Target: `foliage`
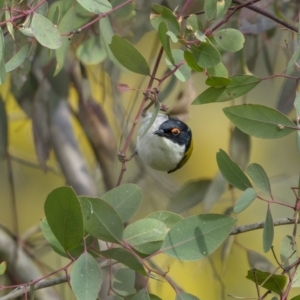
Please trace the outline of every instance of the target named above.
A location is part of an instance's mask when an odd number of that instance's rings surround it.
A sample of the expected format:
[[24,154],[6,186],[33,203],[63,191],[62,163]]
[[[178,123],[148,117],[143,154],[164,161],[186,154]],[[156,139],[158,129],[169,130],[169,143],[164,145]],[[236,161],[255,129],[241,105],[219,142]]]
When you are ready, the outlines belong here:
[[[52,148],[70,187],[54,188],[45,201],[45,218],[39,223],[44,237],[57,254],[69,260],[63,269],[77,300],[96,300],[104,280],[103,270],[107,265],[110,270],[109,287],[116,299],[160,299],[160,295],[151,294],[148,285],[150,279],[165,280],[174,290],[176,299],[198,299],[197,297],[178,288],[165,271],[153,265],[153,257],[163,254],[179,261],[196,261],[212,255],[222,245],[223,252],[230,251],[230,235],[246,232],[252,229],[242,227],[234,228],[237,219],[231,215],[245,211],[256,199],[266,203],[266,217],[263,224],[248,225],[253,229],[263,228],[263,252],[273,251],[274,226],[283,224],[273,219],[271,206],[278,205],[293,210],[294,218],[286,220],[284,224],[294,224],[293,233],[283,238],[278,267],[275,271],[250,269],[246,278],[255,283],[259,299],[265,299],[271,292],[286,300],[292,288],[299,286],[299,261],[296,242],[299,205],[299,187],[293,189],[296,198],[292,205],[276,200],[266,171],[257,163],[249,164],[250,136],[265,139],[278,139],[295,132],[299,150],[300,140],[299,69],[300,46],[299,28],[287,22],[281,14],[282,7],[274,1],[275,15],[260,8],[252,8],[256,1],[226,1],[207,0],[202,4],[187,0],[176,7],[155,3],[144,14],[137,9],[133,0],[21,1],[0,1],[1,14],[0,33],[0,85],[8,86],[11,93],[32,122],[36,154],[40,167],[45,171]],[[170,207],[173,211],[183,212],[203,202],[205,207],[211,207],[218,201],[226,188],[243,191],[235,203],[222,214],[206,213],[183,217],[171,211],[157,211],[143,218],[134,219],[142,204],[143,190],[133,183],[122,184],[127,164],[127,151],[131,144],[136,125],[143,112],[154,105],[155,112],[150,121],[149,128],[159,110],[173,112],[162,104],[158,90],[164,82],[171,91],[174,77],[186,85],[192,76],[200,73],[205,76],[206,89],[190,101],[194,106],[225,101],[232,105],[222,109],[225,115],[235,127],[232,131],[229,155],[222,149],[215,155],[220,172],[213,180],[206,179],[190,182],[173,198]],[[122,168],[115,185],[112,170],[116,142],[111,140],[112,132],[101,106],[92,98],[87,75],[87,65],[101,65],[112,78],[117,69],[145,76],[148,82],[131,128],[119,153]],[[246,33],[260,34],[244,21],[244,30],[236,28],[238,15],[242,9],[253,9],[291,31],[298,33],[285,73],[274,75],[269,63],[271,76],[267,77],[253,75],[248,69],[245,54]],[[286,115],[294,106],[288,105],[284,112],[261,104],[247,103],[238,106],[233,100],[247,94],[265,81],[277,77],[295,81],[294,94],[291,102],[296,108],[296,123]],[[74,136],[69,116],[70,108],[67,104],[71,82],[78,95],[77,109],[73,113],[85,133],[102,171],[106,193],[99,197],[95,183],[90,177]],[[151,29],[156,31],[159,50],[153,64],[134,46],[138,36],[137,24],[146,17],[151,20],[143,27],[142,34]],[[9,162],[11,158],[8,139],[8,122],[5,101],[1,92],[0,105],[0,156]],[[58,271],[22,285],[33,296],[35,285]],[[300,22],[293,3],[289,5],[287,14]],[[241,60],[239,68],[230,69],[226,59]],[[146,279],[137,290],[134,285],[137,274]],[[271,39],[275,25],[271,28],[261,28],[262,32]],[[118,91],[139,90],[120,83]],[[160,77],[158,69],[163,64],[169,69]],[[0,262],[0,275],[6,272],[6,262]],[[266,262],[265,257],[253,256],[249,251],[247,256]],[[284,91],[277,107],[281,107],[286,95]],[[112,272],[114,263],[122,267]],[[268,290],[262,295],[260,288]],[[188,7],[192,13],[186,14]],[[261,191],[268,196],[261,196]]]

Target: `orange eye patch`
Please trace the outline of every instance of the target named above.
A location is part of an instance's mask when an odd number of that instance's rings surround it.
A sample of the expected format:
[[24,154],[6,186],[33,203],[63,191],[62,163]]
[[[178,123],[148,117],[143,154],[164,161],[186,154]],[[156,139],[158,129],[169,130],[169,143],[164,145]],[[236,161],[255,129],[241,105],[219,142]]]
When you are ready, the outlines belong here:
[[177,128],[173,128],[171,131],[171,133],[175,136],[179,135],[181,131]]

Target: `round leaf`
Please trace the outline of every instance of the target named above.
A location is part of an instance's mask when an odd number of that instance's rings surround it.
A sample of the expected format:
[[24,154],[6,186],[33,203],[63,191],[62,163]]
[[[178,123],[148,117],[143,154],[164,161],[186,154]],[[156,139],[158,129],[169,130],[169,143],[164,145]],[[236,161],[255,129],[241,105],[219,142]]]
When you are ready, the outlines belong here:
[[62,44],[61,36],[59,31],[55,25],[48,19],[42,15],[35,13],[34,13],[32,18],[31,27],[34,36],[40,44],[50,49],[59,49]]
[[227,29],[222,29],[218,31],[215,32],[214,35],[215,40],[220,47],[225,50],[231,52],[235,52],[242,49],[245,41],[245,39],[242,33],[235,29],[229,28]]
[[245,190],[241,196],[237,201],[234,207],[234,212],[237,214],[243,211],[255,200],[257,195],[256,194],[255,190],[253,188],[249,188]]
[[178,222],[174,225],[168,233],[164,241],[160,251],[168,255],[181,260],[188,260],[188,261],[201,259],[209,255],[217,249],[223,241],[227,238],[234,226],[236,220],[229,216],[213,214],[207,214],[205,215],[198,215],[189,217]]
[[276,110],[262,105],[256,105],[248,104],[246,105],[239,105],[225,108],[223,110],[225,114],[239,129],[248,134],[257,137],[267,139],[275,138],[279,138],[287,135],[295,131],[296,127],[295,125],[288,117]]
[[71,274],[70,282],[72,289],[78,300],[96,299],[100,290],[103,280],[102,271],[97,262],[89,253],[85,252],[75,261]]
[[116,58],[124,67],[133,72],[144,75],[150,75],[150,69],[147,63],[147,62],[140,52],[128,41],[117,35],[113,35],[111,43],[109,46],[110,49]]
[[80,196],[79,198],[82,208],[84,219],[85,230],[92,235],[97,238],[104,241],[110,242],[114,242],[118,243],[122,241],[123,233],[123,223],[120,217],[112,206],[105,201],[101,199],[89,197]]
[[142,201],[142,191],[137,185],[133,184],[125,184],[111,190],[104,194],[101,198],[112,206],[117,212],[121,218],[124,223],[130,220],[140,208]]
[[46,217],[49,225],[53,233],[59,242],[63,247],[66,251],[74,248],[80,244],[84,236],[83,217],[80,204],[78,199],[75,193],[71,187],[61,187],[52,191],[47,197],[44,207]]

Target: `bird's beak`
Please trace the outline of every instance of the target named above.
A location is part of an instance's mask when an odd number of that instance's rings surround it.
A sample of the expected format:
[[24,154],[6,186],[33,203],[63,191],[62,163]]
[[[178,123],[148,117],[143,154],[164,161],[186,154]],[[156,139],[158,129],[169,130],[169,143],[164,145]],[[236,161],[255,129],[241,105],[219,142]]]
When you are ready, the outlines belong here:
[[157,130],[153,133],[159,136],[164,136],[165,135],[163,130],[161,129]]

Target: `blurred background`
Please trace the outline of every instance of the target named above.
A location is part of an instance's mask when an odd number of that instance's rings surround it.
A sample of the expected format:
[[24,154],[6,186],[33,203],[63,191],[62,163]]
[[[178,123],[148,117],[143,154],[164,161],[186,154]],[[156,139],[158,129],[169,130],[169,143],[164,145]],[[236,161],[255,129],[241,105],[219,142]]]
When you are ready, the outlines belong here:
[[[37,46],[27,62],[34,67],[27,75],[27,84],[34,76],[36,82],[25,88],[17,88],[17,78],[26,67],[8,77],[0,89],[8,120],[8,144],[7,153],[0,163],[0,228],[20,243],[41,271],[46,274],[63,266],[67,262],[51,250],[39,230],[39,223],[44,216],[44,202],[49,192],[59,186],[72,185],[78,195],[100,196],[115,186],[121,169],[117,154],[123,146],[140,105],[148,79],[143,76],[124,70],[107,58],[107,54],[98,54],[104,49],[80,50],[84,41],[93,36],[93,27],[72,38],[63,70],[55,77],[46,75],[47,84],[40,88],[44,81],[40,73],[51,59],[51,54]],[[299,156],[296,143],[296,133],[277,140],[265,140],[249,137],[235,129],[222,112],[222,108],[232,104],[257,103],[276,108],[295,120],[293,104],[296,93],[295,81],[280,77],[264,80],[253,90],[245,96],[230,102],[191,106],[192,101],[207,88],[205,74],[192,74],[191,79],[183,83],[172,77],[160,86],[159,100],[172,109],[173,113],[186,122],[192,130],[194,139],[194,152],[188,163],[181,169],[170,175],[150,169],[136,156],[129,162],[122,183],[136,183],[143,191],[143,205],[135,219],[142,218],[154,211],[171,210],[184,216],[205,213],[221,213],[232,214],[232,207],[239,196],[239,191],[228,188],[218,171],[215,154],[222,148],[244,169],[249,163],[255,162],[263,166],[270,179],[274,197],[279,201],[293,204],[296,199],[290,187],[297,187],[299,178]],[[230,237],[210,258],[195,262],[179,262],[161,255],[154,259],[155,263],[168,273],[179,287],[203,300],[220,299],[231,299],[228,294],[243,297],[256,297],[255,285],[245,278],[248,270],[258,263],[269,269],[277,265],[272,253],[263,254],[261,230]],[[294,50],[298,45],[296,34],[264,16],[245,8],[239,11],[225,26],[239,29],[244,33],[246,41],[243,50],[237,53],[225,53],[222,60],[231,75],[250,73],[262,78],[284,72]],[[156,34],[148,21],[152,3],[159,3],[175,9],[182,1],[158,1],[140,1],[113,14],[109,19],[112,30],[132,41],[152,67],[160,47]],[[299,19],[299,4],[294,1],[279,1],[267,0],[259,2],[257,6],[296,26]],[[237,216],[237,226],[264,221],[267,207],[267,203],[257,200],[245,211]],[[151,291],[158,294],[163,299],[174,299],[175,294],[165,281],[151,280]],[[285,235],[292,233],[292,226],[280,226],[275,229],[274,251],[279,253],[281,241]],[[67,285],[60,285],[55,290],[57,299],[75,299]],[[272,206],[273,219],[293,216],[293,210]],[[191,1],[185,15],[203,11],[203,1]],[[164,58],[159,67],[158,78],[168,71]],[[128,85],[133,91],[120,92],[116,86],[121,83]],[[0,284],[8,284],[13,279],[1,275]],[[128,156],[135,150],[135,137],[129,147]],[[296,67],[291,76],[299,77],[300,71]],[[299,294],[300,290],[295,287],[290,296]],[[49,1],[49,15],[52,6],[56,1]],[[115,0],[114,6],[124,1]],[[5,35],[8,46],[10,36]]]

